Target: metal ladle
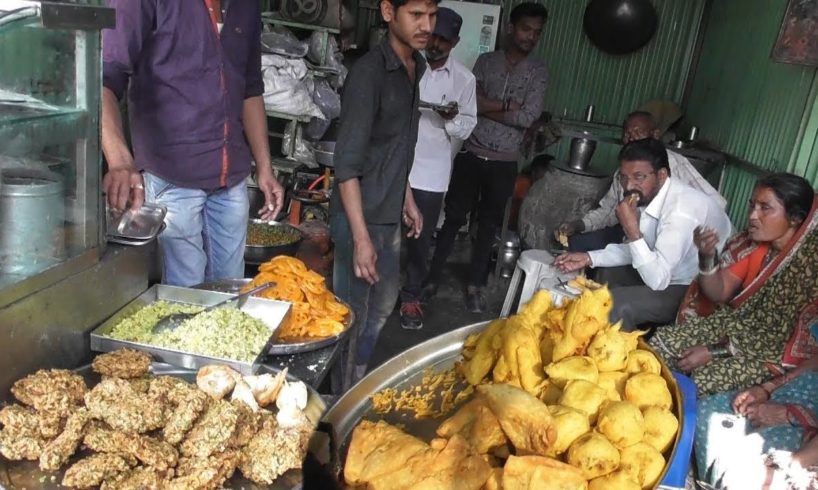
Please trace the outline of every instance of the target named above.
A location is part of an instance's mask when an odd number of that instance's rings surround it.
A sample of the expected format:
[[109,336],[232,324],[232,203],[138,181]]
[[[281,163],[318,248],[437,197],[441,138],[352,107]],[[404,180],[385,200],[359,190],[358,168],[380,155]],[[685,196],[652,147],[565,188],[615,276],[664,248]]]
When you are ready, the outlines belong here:
[[235,301],[238,301],[237,308],[241,308],[249,297],[254,294],[275,286],[276,282],[269,282],[242,293],[231,297],[214,305],[212,305],[196,313],[177,313],[169,315],[161,319],[153,328],[153,333],[160,333],[174,330],[180,326],[183,322],[195,316],[217,309]]

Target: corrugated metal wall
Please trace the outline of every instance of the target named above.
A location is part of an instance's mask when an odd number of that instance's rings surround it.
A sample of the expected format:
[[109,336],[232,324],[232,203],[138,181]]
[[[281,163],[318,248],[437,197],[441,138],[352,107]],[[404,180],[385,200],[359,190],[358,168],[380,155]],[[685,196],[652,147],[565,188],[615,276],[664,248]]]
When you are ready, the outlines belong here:
[[[680,102],[704,5],[704,0],[654,0],[659,19],[659,26],[656,34],[647,46],[635,53],[623,56],[611,56],[594,47],[584,34],[582,27],[587,0],[545,0],[541,2],[549,9],[549,19],[540,43],[539,53],[548,63],[551,73],[551,82],[546,98],[546,107],[554,116],[581,119],[587,105],[594,104],[596,108],[595,121],[619,125],[626,114],[642,103],[652,99],[661,98]],[[503,3],[505,15],[522,0],[510,0]]]
[[[706,0],[654,0],[659,19],[657,33],[647,46],[635,53],[623,56],[611,56],[596,48],[584,34],[582,24],[588,0],[543,0],[549,12],[549,19],[540,42],[538,53],[548,63],[550,71],[550,84],[546,97],[546,110],[558,118],[577,120],[583,118],[586,107],[592,103],[595,107],[594,122],[619,126],[625,115],[647,101],[662,98],[680,103],[689,71],[696,38]],[[617,145],[599,144],[591,165],[598,171],[612,172],[616,165]],[[549,151],[559,159],[567,158],[569,141],[563,141]],[[512,8],[524,0],[508,0],[503,3],[506,19]]]
[[[785,171],[791,168],[801,141],[802,124],[811,109],[811,91],[816,72],[814,68],[775,62],[770,57],[788,0],[715,0],[708,15],[700,60],[696,69],[690,98],[687,108],[687,119],[700,127],[700,137],[710,140],[725,152],[751,164],[770,171]],[[728,170],[723,191],[730,201],[730,215],[737,227],[743,227],[746,222],[746,203],[758,174],[732,165]]]

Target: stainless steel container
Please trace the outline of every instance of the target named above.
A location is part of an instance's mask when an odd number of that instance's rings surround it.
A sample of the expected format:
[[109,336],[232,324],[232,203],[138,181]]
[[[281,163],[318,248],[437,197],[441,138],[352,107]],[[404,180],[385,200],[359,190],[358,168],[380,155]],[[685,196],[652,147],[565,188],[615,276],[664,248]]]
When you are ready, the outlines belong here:
[[6,168],[0,171],[0,241],[0,273],[26,275],[31,275],[51,267],[63,259],[65,252],[64,225],[65,217],[63,182],[59,175],[44,169],[24,168]]
[[587,169],[594,153],[597,145],[596,141],[590,138],[577,138],[571,139],[570,152],[568,166],[573,169],[583,171]]
[[508,236],[498,251],[498,257],[497,259],[500,264],[500,277],[507,278],[511,277],[516,267],[517,259],[519,258],[521,246],[520,245],[520,238],[518,234],[514,232],[509,232]]

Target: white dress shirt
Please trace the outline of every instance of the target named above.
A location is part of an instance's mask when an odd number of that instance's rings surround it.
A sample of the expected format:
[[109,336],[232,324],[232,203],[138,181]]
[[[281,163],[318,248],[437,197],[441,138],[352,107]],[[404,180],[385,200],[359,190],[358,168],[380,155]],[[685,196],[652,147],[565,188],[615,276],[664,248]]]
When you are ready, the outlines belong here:
[[459,113],[452,119],[447,121],[434,111],[429,109],[421,109],[414,160],[409,179],[411,188],[432,192],[443,192],[447,190],[451,174],[452,160],[463,141],[468,138],[477,123],[476,84],[474,75],[462,64],[450,56],[441,68],[434,70],[428,65],[420,81],[420,99],[428,103],[447,104],[452,101],[457,101]]
[[[623,190],[618,180],[619,170],[614,175],[612,184],[605,196],[600,200],[598,208],[592,210],[586,213],[582,220],[585,226],[584,231],[589,232],[616,225],[618,221],[615,215],[615,208],[623,198]],[[721,205],[722,209],[726,208],[726,201],[710,183],[705,179],[701,175],[687,158],[675,152],[668,150],[667,152],[671,177],[701,191],[714,199]]]
[[642,235],[641,239],[628,243],[608,245],[605,249],[589,253],[594,268],[631,265],[636,269],[647,286],[653,290],[664,290],[670,285],[687,285],[698,275],[698,251],[693,242],[693,231],[699,224],[717,230],[720,240],[718,248],[722,248],[732,229],[729,218],[719,203],[702,192],[673,178],[668,178],[656,196],[640,213],[639,226]]

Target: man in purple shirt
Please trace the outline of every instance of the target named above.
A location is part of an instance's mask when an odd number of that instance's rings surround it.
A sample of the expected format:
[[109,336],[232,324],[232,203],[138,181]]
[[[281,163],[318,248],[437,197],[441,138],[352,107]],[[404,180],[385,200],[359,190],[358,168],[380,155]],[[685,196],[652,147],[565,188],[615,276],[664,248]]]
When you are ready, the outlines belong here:
[[[273,175],[262,94],[264,90],[260,64],[260,12],[258,0],[106,0],[117,11],[116,29],[103,31],[102,148],[109,167],[102,184],[110,206],[119,209],[139,207],[144,200],[164,204],[168,209],[165,231],[159,237],[165,283],[184,286],[230,277],[244,277],[243,258],[249,207],[245,179],[250,173],[251,159],[255,161],[257,181],[267,200],[260,214],[263,219],[272,219],[282,207],[284,190]],[[129,151],[122,128],[119,101],[127,92],[133,154]]]

